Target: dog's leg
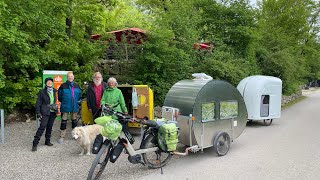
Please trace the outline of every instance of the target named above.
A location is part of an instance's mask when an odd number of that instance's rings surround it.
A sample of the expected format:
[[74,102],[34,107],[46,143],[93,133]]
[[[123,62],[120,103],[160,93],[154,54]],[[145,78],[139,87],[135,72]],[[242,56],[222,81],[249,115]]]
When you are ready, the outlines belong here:
[[90,147],[90,143],[85,147],[87,147],[87,151],[86,155],[91,155],[90,151],[91,145]]
[[84,147],[81,147],[81,151],[79,155],[82,156],[84,153]]

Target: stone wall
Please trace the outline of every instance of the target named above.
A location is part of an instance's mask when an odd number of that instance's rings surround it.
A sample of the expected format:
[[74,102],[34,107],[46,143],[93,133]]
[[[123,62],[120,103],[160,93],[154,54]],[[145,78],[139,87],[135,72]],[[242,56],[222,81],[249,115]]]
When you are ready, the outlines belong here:
[[282,105],[284,105],[290,102],[291,101],[292,101],[302,96],[302,90],[300,90],[295,93],[288,96],[282,95]]

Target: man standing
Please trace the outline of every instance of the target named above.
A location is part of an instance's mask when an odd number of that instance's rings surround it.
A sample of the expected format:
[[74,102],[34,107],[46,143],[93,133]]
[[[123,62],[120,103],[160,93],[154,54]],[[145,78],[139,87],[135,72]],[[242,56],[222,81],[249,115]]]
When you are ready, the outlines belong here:
[[89,85],[87,93],[87,105],[90,112],[92,112],[93,116],[93,120],[94,120],[99,117],[101,113],[100,102],[104,91],[107,87],[107,83],[103,82],[103,80],[102,76],[100,72],[96,72],[93,76],[93,82],[89,84]]
[[60,138],[58,141],[59,144],[63,144],[66,133],[67,120],[68,118],[69,113],[70,113],[72,122],[72,129],[76,127],[77,125],[77,113],[79,109],[78,101],[79,101],[81,95],[81,91],[79,86],[78,84],[74,82],[74,76],[72,72],[69,72],[67,75],[68,80],[59,87],[58,94],[58,98],[61,103],[60,112],[61,110],[62,116],[62,117],[60,129]]
[[54,145],[50,142],[50,141],[52,129],[53,124],[56,117],[57,109],[55,105],[56,99],[56,95],[55,97],[56,90],[52,87],[53,83],[53,79],[50,77],[45,79],[45,83],[46,85],[44,89],[40,90],[37,100],[36,105],[36,112],[38,117],[40,121],[40,125],[37,131],[33,141],[32,152],[37,151],[37,146],[44,131],[45,130],[46,130],[45,137],[45,145],[50,146]]

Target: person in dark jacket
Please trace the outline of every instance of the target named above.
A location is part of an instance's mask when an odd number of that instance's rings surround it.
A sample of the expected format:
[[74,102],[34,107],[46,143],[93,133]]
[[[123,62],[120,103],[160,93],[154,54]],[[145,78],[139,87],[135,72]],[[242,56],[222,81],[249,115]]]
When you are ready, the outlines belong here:
[[93,120],[94,120],[100,116],[101,112],[101,107],[100,103],[102,96],[103,93],[107,87],[107,83],[105,82],[103,82],[103,80],[102,76],[100,72],[96,72],[93,76],[93,82],[90,83],[88,88],[87,95],[87,105],[90,112],[92,112],[93,116]]
[[55,104],[56,100],[56,95],[55,97],[56,90],[52,87],[53,83],[53,79],[50,77],[45,79],[45,84],[46,84],[45,88],[39,91],[37,100],[36,105],[36,112],[38,117],[40,121],[40,125],[37,131],[33,141],[32,151],[37,151],[37,147],[44,130],[46,130],[45,137],[45,145],[50,146],[54,145],[50,142],[52,127],[54,123],[55,117],[56,119],[57,108]]
[[77,125],[77,112],[79,111],[79,107],[78,100],[79,102],[81,96],[81,92],[80,88],[78,84],[74,82],[74,76],[72,72],[69,72],[67,75],[68,80],[59,87],[58,94],[58,98],[61,103],[60,110],[62,114],[62,117],[60,129],[60,138],[58,141],[59,144],[63,144],[66,133],[67,120],[68,118],[69,113],[71,114],[72,128],[72,129],[76,127]]

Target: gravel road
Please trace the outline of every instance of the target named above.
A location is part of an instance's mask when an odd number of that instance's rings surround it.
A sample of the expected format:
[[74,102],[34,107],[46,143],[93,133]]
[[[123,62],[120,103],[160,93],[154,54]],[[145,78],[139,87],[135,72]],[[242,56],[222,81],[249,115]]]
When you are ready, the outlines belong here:
[[174,162],[164,168],[164,175],[154,172],[139,179],[146,180],[151,179],[155,180],[160,179],[180,180],[193,179],[216,179],[220,180],[224,179],[267,180],[292,180],[301,179],[305,180],[309,179],[316,180],[320,179],[320,135],[319,131],[320,125],[319,115],[320,111],[320,90],[315,91],[307,91],[304,93],[307,98],[296,104],[283,110],[280,119],[275,120],[271,126],[264,126],[259,122],[249,123],[241,136],[231,143],[231,147],[227,155],[222,157],[217,157],[213,154],[211,149],[207,149],[202,153],[193,154],[189,156]]
[[[39,144],[37,152],[31,152],[33,137],[36,130],[36,125],[35,121],[28,123],[22,122],[5,125],[5,144],[0,144],[0,180],[35,180],[40,179],[55,180],[59,179],[76,180],[86,179],[95,155],[89,155],[79,156],[80,149],[76,142],[71,139],[71,124],[69,121],[68,128],[69,135],[63,145],[58,144],[57,141],[59,137],[59,122],[55,122],[52,134],[52,142],[55,146],[49,147],[44,145],[44,135],[43,135]],[[116,162],[117,163],[108,165],[101,179],[115,179],[119,180],[126,179],[139,179],[139,177],[144,176],[155,171],[160,172],[160,170],[150,170],[142,165],[134,165],[129,162],[126,154],[122,154]],[[135,136],[135,141],[134,146],[138,148],[141,139],[139,136]],[[180,157],[174,157],[172,162],[176,159]]]
[[[320,135],[319,131],[320,125],[319,115],[320,109],[320,90],[316,91],[309,91],[304,94],[308,97],[300,102],[282,111],[282,117],[274,121],[271,126],[264,126],[259,122],[255,122],[248,124],[242,135],[233,142],[227,155],[222,157],[218,157],[213,153],[212,149],[207,149],[202,153],[198,153],[183,157],[175,157],[163,169],[164,174],[160,174],[160,169],[151,170],[141,165],[132,165],[127,160],[127,155],[123,154],[115,164],[108,165],[106,170],[101,179],[147,179],[170,179],[174,180],[199,179],[297,179],[320,179]],[[41,140],[36,153],[31,152],[32,141],[36,128],[35,122],[29,123],[15,123],[5,126],[10,132],[6,131],[6,138],[10,135],[10,139],[7,139],[4,145],[0,144],[0,180],[41,179],[66,179],[71,180],[86,179],[91,164],[95,156],[79,156],[80,149],[76,143],[69,137],[63,145],[57,144],[59,129],[59,123],[55,122],[53,133],[53,147],[44,146],[44,137]],[[139,138],[136,136],[136,145],[138,145]],[[71,123],[67,125],[70,132]]]

